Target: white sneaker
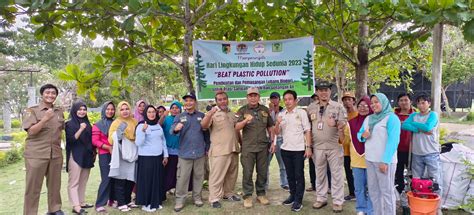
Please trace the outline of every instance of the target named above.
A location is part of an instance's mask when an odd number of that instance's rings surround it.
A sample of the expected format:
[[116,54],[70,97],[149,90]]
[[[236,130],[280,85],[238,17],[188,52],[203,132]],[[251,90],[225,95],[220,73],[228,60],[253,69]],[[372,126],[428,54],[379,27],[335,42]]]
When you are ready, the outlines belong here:
[[357,215],[365,215],[365,213],[361,211],[357,212]]
[[161,205],[159,205],[157,209],[159,210],[163,209],[163,206]]

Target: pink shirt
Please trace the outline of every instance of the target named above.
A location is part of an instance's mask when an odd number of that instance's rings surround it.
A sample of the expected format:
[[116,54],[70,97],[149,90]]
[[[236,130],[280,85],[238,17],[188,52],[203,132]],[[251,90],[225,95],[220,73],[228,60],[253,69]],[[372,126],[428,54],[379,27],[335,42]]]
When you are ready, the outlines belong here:
[[105,144],[110,146],[111,145],[108,141],[108,136],[101,132],[99,128],[95,125],[94,125],[92,129],[92,143],[98,150],[98,155],[107,154],[111,153],[108,151],[110,150],[102,149],[102,145]]

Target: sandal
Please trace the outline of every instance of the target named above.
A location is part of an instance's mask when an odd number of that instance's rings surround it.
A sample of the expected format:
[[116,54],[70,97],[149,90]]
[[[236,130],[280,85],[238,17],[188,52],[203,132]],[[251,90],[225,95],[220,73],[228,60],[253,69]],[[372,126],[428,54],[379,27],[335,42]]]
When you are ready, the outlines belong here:
[[85,203],[87,204],[81,205],[81,208],[84,209],[95,207],[93,205],[89,204]]
[[127,212],[131,210],[127,205],[122,205],[124,206],[118,206],[120,207],[116,208],[122,212]]
[[107,213],[107,211],[105,207],[101,206],[101,207],[96,208],[96,212],[99,213]]

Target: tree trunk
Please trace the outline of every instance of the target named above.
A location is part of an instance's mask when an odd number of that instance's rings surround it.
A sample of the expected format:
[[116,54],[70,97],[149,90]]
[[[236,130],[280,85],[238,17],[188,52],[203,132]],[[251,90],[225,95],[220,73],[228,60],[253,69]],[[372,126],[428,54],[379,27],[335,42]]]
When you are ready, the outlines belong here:
[[[358,32],[360,41],[358,45],[357,57],[358,61],[356,67],[356,95],[357,99],[359,99],[367,94],[368,78],[369,56],[369,48],[367,47],[367,43],[369,32],[369,27],[365,21],[359,22],[359,27]],[[361,16],[361,20],[365,20],[366,18],[365,16]]]
[[184,44],[182,56],[182,63],[180,69],[183,75],[184,80],[188,91],[191,92],[195,93],[195,92],[189,70],[190,69],[189,62],[190,55],[190,51],[192,44],[193,30],[194,26],[191,22],[191,16],[190,5],[189,0],[185,0],[184,3],[185,10],[184,17],[184,23],[185,31],[184,40]]
[[334,68],[335,72],[336,85],[337,89],[338,101],[340,103],[342,102],[342,98],[343,92],[341,82],[341,70],[339,68],[337,63],[336,63]]
[[443,36],[443,24],[439,23],[434,26],[433,32],[433,40],[432,75],[432,80],[431,93],[433,101],[432,106],[433,110],[439,114],[442,112],[440,108],[441,104],[441,90],[442,74],[442,70]]
[[446,115],[449,116],[451,115],[451,110],[449,105],[449,101],[446,94],[447,89],[449,86],[445,87],[441,87],[441,92],[442,98],[445,104],[446,110]]

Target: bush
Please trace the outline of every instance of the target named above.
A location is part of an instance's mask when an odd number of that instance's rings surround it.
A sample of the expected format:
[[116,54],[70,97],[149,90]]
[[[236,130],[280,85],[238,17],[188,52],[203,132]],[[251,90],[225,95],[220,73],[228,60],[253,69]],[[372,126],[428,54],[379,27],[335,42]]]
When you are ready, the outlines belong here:
[[466,120],[467,121],[474,121],[474,112],[471,112],[467,115]]
[[5,152],[1,151],[0,154],[0,167],[3,167],[17,162],[21,160],[22,159],[21,150],[16,147],[14,147],[9,151]]
[[[11,127],[14,128],[21,128],[21,123],[19,119],[12,119],[11,122]],[[3,128],[4,126],[4,121],[2,120],[0,120],[0,128]]]

